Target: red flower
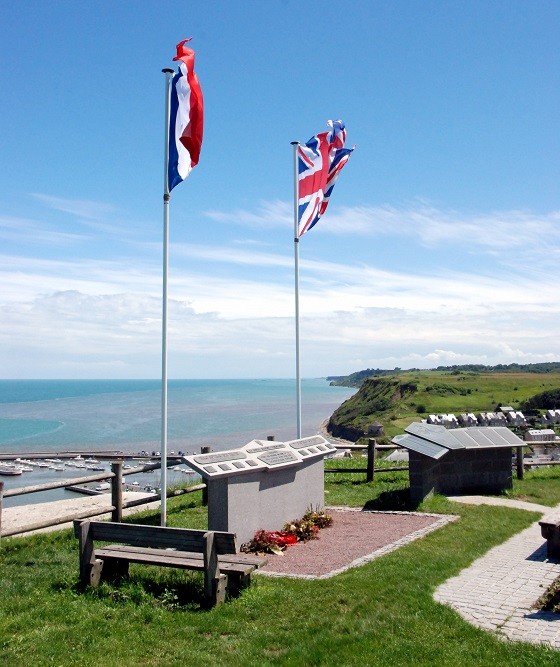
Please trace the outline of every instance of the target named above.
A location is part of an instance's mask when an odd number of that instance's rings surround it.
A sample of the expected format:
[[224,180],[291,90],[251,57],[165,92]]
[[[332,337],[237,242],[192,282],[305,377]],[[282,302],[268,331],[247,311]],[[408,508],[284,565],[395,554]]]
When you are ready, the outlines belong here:
[[271,541],[275,542],[278,546],[283,547],[289,546],[297,543],[297,537],[289,532],[272,532],[268,534],[271,540]]

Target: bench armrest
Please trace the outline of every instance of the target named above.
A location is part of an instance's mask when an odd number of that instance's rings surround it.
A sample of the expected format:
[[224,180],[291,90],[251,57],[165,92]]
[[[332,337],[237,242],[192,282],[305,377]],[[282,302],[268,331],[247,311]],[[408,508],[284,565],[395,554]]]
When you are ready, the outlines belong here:
[[79,556],[80,578],[83,583],[88,583],[90,578],[91,564],[95,561],[94,552],[94,546],[91,534],[89,520],[76,520],[74,523],[74,532],[79,541]]

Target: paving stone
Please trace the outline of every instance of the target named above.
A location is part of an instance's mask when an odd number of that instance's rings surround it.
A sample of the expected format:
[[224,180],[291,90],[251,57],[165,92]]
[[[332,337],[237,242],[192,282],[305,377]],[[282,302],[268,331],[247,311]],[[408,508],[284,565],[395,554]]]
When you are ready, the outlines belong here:
[[[560,650],[560,618],[557,614],[538,612],[531,607],[544,591],[560,574],[560,562],[548,561],[538,521],[527,529],[509,539],[506,543],[494,548],[467,568],[440,586],[434,593],[434,599],[453,608],[467,621],[478,627],[496,632],[510,640],[544,644]],[[507,506],[549,514],[553,512],[552,508],[514,500],[469,496],[450,499],[471,504],[487,504]],[[555,509],[560,511],[560,505]]]

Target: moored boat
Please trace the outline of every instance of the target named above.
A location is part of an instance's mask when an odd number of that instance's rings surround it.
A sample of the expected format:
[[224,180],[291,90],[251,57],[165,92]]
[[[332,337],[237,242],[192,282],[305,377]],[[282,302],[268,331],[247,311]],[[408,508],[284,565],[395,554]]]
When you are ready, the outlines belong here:
[[8,476],[12,476],[21,475],[22,473],[22,469],[11,466],[3,465],[1,466],[0,467],[0,475]]

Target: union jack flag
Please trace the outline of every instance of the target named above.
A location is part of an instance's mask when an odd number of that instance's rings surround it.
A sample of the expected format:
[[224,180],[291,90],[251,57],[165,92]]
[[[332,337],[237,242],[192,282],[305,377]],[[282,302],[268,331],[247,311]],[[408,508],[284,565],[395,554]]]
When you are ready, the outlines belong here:
[[330,131],[318,134],[310,139],[306,144],[298,144],[297,151],[298,161],[298,238],[314,226],[325,212],[335,183],[342,169],[348,160],[353,149],[344,148],[346,132],[344,123],[340,120],[333,121],[329,120],[328,124]]

